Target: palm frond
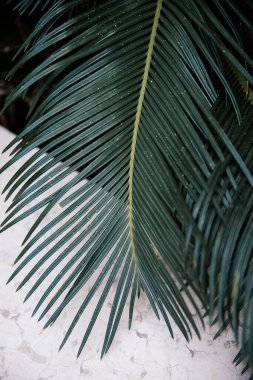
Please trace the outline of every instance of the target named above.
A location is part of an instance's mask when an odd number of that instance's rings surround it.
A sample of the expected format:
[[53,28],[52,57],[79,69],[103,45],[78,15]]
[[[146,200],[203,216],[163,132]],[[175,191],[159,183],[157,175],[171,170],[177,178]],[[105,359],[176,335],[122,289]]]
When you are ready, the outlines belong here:
[[[191,312],[193,307],[203,324],[199,303],[212,315],[218,310],[218,319],[224,323],[228,317],[237,337],[241,308],[244,322],[242,338],[247,344],[247,362],[253,364],[252,281],[252,174],[251,126],[252,108],[234,76],[226,66],[232,67],[249,83],[253,83],[250,70],[245,69],[244,62],[252,68],[252,60],[242,47],[228,12],[241,13],[233,2],[227,7],[227,2],[147,0],[99,1],[87,10],[78,13],[78,1],[56,1],[46,10],[34,31],[22,47],[25,51],[9,75],[41,53],[47,56],[20,84],[7,100],[6,106],[39,82],[42,87],[33,103],[26,129],[5,149],[13,148],[10,160],[0,171],[5,169],[35,148],[40,147],[20,168],[5,187],[8,198],[18,189],[3,225],[2,231],[43,207],[42,212],[24,240],[25,246],[15,262],[21,261],[10,279],[14,278],[24,267],[38,256],[39,260],[20,284],[19,289],[50,259],[54,259],[28,292],[28,299],[53,270],[68,257],[68,262],[56,275],[35,308],[35,312],[44,307],[39,318],[55,308],[45,327],[52,324],[96,270],[98,276],[79,309],[63,341],[63,346],[102,281],[108,279],[80,345],[80,354],[117,275],[119,279],[102,349],[102,357],[108,350],[114,337],[124,307],[130,293],[129,327],[132,321],[135,298],[142,290],[146,293],[155,314],[163,316],[172,335],[169,317],[173,318],[186,338],[190,339],[193,329],[199,336],[199,330]],[[45,226],[38,228],[46,216],[59,202],[63,208],[61,213]],[[60,190],[56,186],[71,173],[76,173]],[[20,7],[37,6],[40,2],[20,1]],[[52,84],[56,86],[43,98],[44,90]],[[73,255],[73,249],[83,242],[82,247]],[[43,236],[54,228],[54,232],[43,240]],[[46,254],[42,251],[55,241]],[[47,189],[53,189],[52,195],[46,195]],[[249,22],[244,16],[243,21],[248,26]],[[55,304],[63,296],[60,306]],[[69,242],[61,252],[60,247]],[[57,228],[60,221],[66,222]]]

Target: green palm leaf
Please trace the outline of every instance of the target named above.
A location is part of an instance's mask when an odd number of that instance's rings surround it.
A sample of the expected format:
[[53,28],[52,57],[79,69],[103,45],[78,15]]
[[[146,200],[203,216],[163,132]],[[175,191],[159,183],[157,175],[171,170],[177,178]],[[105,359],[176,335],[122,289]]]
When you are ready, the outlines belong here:
[[[7,100],[5,107],[39,81],[41,88],[34,101],[26,128],[6,149],[13,148],[10,160],[0,171],[5,169],[35,148],[40,147],[20,168],[5,187],[8,198],[18,189],[3,225],[2,231],[41,208],[42,212],[24,240],[25,245],[16,262],[21,260],[10,279],[14,278],[25,266],[39,256],[37,262],[20,284],[20,289],[49,259],[53,259],[28,292],[28,299],[53,270],[57,274],[35,307],[34,314],[43,307],[40,318],[53,308],[45,327],[52,324],[96,270],[97,279],[83,301],[61,345],[65,343],[94,294],[106,277],[105,286],[80,345],[80,355],[115,279],[119,277],[102,350],[102,356],[107,352],[113,340],[125,304],[130,294],[129,327],[132,321],[135,298],[141,291],[145,292],[156,315],[162,314],[171,333],[170,318],[174,319],[186,338],[190,338],[193,330],[199,335],[197,322],[192,316],[192,307],[203,324],[199,302],[212,317],[217,310],[218,318],[225,326],[228,318],[238,338],[239,315],[243,317],[244,325],[242,338],[248,347],[244,355],[249,364],[253,364],[252,281],[252,172],[251,132],[252,109],[230,67],[242,76],[240,81],[252,82],[252,77],[243,65],[252,66],[252,60],[242,48],[228,13],[240,13],[234,3],[193,1],[149,0],[99,1],[88,10],[78,1],[64,0],[46,4],[43,16],[22,48],[25,52],[14,67],[10,75],[32,58],[42,53],[48,55],[19,85]],[[46,215],[59,203],[63,207],[61,213],[45,226],[38,228]],[[40,1],[20,1],[20,10],[40,6]],[[55,87],[43,98],[46,87],[56,83]],[[67,262],[61,270],[56,270],[67,257]],[[66,178],[70,178],[66,185],[57,186]],[[43,240],[43,235],[51,231],[51,235]],[[249,23],[243,15],[244,24],[248,27]],[[43,252],[50,244],[50,250]]]

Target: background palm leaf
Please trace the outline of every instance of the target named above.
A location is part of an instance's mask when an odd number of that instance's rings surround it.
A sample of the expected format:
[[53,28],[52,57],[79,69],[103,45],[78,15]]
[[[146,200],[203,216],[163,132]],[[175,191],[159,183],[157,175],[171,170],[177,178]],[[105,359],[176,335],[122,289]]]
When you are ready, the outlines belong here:
[[[115,278],[120,274],[104,340],[102,355],[108,351],[118,326],[123,309],[130,292],[129,326],[131,326],[135,298],[141,291],[145,292],[156,315],[162,314],[172,335],[169,317],[173,318],[186,338],[190,339],[192,329],[199,335],[197,323],[192,316],[192,307],[203,324],[199,303],[210,316],[226,325],[230,322],[238,338],[240,314],[243,319],[243,357],[251,366],[253,362],[252,283],[252,169],[251,132],[252,107],[230,67],[241,74],[241,81],[253,82],[245,63],[252,67],[252,60],[242,48],[236,28],[232,24],[229,14],[241,14],[233,2],[173,1],[130,0],[121,2],[115,0],[99,1],[87,9],[78,0],[45,3],[44,15],[20,51],[26,50],[10,74],[42,52],[49,54],[20,84],[7,100],[6,106],[41,80],[41,88],[31,108],[27,127],[7,148],[12,148],[12,158],[1,170],[5,169],[36,147],[41,147],[21,167],[6,186],[7,198],[18,189],[3,225],[2,231],[44,206],[43,211],[25,239],[25,246],[15,262],[21,261],[10,279],[14,278],[24,266],[39,256],[38,261],[20,284],[19,289],[50,259],[54,258],[28,293],[27,299],[66,257],[69,261],[57,274],[35,308],[35,312],[44,305],[41,319],[51,308],[55,308],[45,327],[53,323],[65,307],[97,270],[98,276],[79,309],[62,343],[62,347],[102,281],[107,278],[104,290],[81,342],[78,354],[82,351]],[[45,216],[60,202],[63,211],[43,228],[38,228]],[[46,192],[76,170],[80,171],[68,183],[48,196]],[[41,1],[20,1],[20,10],[40,6]],[[246,28],[251,26],[246,17],[241,15]],[[51,235],[43,240],[43,235],[56,227]],[[59,220],[65,220],[65,225],[57,227]],[[42,251],[55,241],[46,254]],[[75,255],[72,250],[83,242]],[[57,84],[48,92],[51,83]],[[60,248],[69,241],[67,248]]]

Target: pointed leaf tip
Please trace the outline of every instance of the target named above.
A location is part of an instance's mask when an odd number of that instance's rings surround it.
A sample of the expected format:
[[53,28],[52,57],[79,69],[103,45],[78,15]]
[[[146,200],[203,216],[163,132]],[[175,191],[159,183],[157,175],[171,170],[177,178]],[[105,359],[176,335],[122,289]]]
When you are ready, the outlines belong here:
[[31,295],[28,293],[24,299],[23,303],[24,303],[29,299]]

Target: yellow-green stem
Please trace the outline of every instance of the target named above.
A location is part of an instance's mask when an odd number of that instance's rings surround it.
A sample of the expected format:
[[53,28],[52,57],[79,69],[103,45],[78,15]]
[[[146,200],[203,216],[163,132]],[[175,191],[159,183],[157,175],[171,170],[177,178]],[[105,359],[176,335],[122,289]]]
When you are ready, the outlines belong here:
[[162,7],[163,0],[157,0],[157,4],[153,23],[147,54],[140,93],[136,113],[132,141],[131,150],[129,172],[129,218],[130,236],[132,248],[133,258],[137,265],[137,260],[134,239],[133,214],[133,184],[134,168],[136,149],[139,128],[143,104],[150,68],[153,51],[159,20]]

